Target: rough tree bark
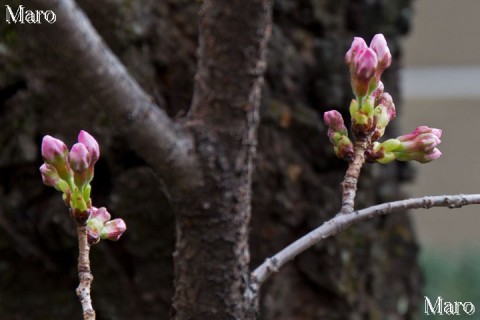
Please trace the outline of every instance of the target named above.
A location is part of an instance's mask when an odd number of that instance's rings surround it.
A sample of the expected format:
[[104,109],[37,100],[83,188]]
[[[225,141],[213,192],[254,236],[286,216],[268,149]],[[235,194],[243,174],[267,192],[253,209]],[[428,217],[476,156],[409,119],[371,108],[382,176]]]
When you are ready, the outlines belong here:
[[[159,174],[168,162],[174,167],[178,162],[148,156],[149,145],[137,145],[135,136],[143,133],[125,122],[105,111],[105,105],[133,100],[96,83],[92,59],[68,50],[68,45],[53,38],[43,25],[7,25],[1,21],[0,69],[0,270],[0,314],[9,319],[79,319],[82,314],[74,293],[77,285],[75,228],[57,195],[41,185],[38,173],[40,139],[43,134],[54,134],[71,143],[81,127],[98,136],[102,149],[92,193],[96,203],[110,207],[114,216],[125,218],[130,230],[121,242],[92,247],[93,297],[98,319],[168,319],[174,292],[173,283],[174,221],[170,185],[176,180]],[[176,269],[197,270],[187,277],[177,279],[175,305],[181,309],[189,302],[198,301],[193,310],[220,319],[242,317],[243,306],[231,303],[240,299],[249,258],[245,252],[250,190],[236,186],[248,186],[255,138],[247,129],[256,127],[255,105],[258,98],[258,73],[264,66],[235,64],[220,70],[198,75],[195,91],[193,79],[197,66],[197,15],[201,4],[186,0],[153,1],[78,0],[79,4],[100,34],[151,100],[140,97],[139,110],[156,106],[155,116],[178,119],[171,132],[185,128],[199,156],[202,188],[193,188],[181,206],[177,227],[189,233],[177,233]],[[263,259],[331,216],[340,208],[341,182],[346,166],[335,158],[320,117],[323,111],[335,108],[346,112],[351,93],[343,55],[354,35],[369,37],[378,31],[386,34],[396,62],[386,75],[385,86],[400,106],[397,81],[401,52],[398,38],[407,31],[411,1],[276,0],[274,5],[272,37],[269,46],[267,79],[263,94],[252,196],[251,267],[258,265]],[[351,229],[299,257],[262,287],[261,319],[412,319],[419,290],[419,273],[415,263],[417,248],[406,215],[379,218]],[[219,49],[199,59],[199,66],[210,67],[209,56],[222,55],[221,65],[240,51],[245,59],[262,53],[242,47],[242,39],[262,26],[253,23],[266,9],[256,11],[236,0],[228,4],[206,1],[232,7],[223,17],[243,11],[249,19],[232,30],[214,30],[215,12],[205,9],[201,19],[205,23],[200,52]],[[392,164],[386,168],[366,166],[360,181],[357,208],[398,197],[398,183],[409,171]],[[229,32],[240,34],[228,49],[208,36],[213,33],[229,42]],[[194,247],[184,245],[186,237],[202,240]],[[212,316],[212,305],[232,314]],[[210,292],[198,292],[196,285],[216,288]],[[233,105],[225,105],[229,97],[240,94]],[[237,70],[238,79],[229,78],[229,71]],[[1,0],[1,4],[17,5],[17,1]],[[208,301],[209,309],[203,311],[201,301]],[[226,96],[209,93],[218,91],[220,85]],[[186,117],[194,95],[193,108]],[[207,249],[206,242],[218,248]],[[218,290],[225,294],[221,297],[214,293]],[[179,319],[190,315],[177,313]],[[256,0],[260,8],[266,2]]]
[[250,305],[244,302],[245,292],[248,287],[249,261],[248,234],[251,212],[251,184],[257,137],[256,133],[259,120],[260,99],[266,62],[266,49],[271,27],[271,0],[230,0],[205,0],[202,6],[199,25],[200,29],[199,40],[198,70],[195,77],[195,89],[187,125],[195,137],[197,153],[201,164],[202,183],[179,201],[176,227],[175,278],[174,319],[254,319],[248,316]]

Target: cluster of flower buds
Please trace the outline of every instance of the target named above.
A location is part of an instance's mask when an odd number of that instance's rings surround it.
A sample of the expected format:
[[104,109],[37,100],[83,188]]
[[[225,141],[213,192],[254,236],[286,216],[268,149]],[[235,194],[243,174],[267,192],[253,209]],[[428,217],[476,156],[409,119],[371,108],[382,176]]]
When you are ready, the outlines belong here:
[[367,151],[366,154],[367,161],[383,163],[388,163],[394,160],[405,161],[415,160],[421,163],[426,163],[438,159],[442,154],[436,147],[440,144],[441,140],[442,130],[428,127],[426,126],[421,126],[409,134],[401,136],[394,139],[387,140],[382,143],[375,142]]
[[382,34],[377,34],[373,37],[369,48],[363,39],[358,37],[354,38],[352,45],[344,58],[350,70],[352,88],[356,98],[352,100],[350,107],[350,112],[352,119],[352,124],[353,134],[360,139],[364,139],[371,136],[374,131],[377,132],[372,136],[373,141],[384,133],[386,125],[391,119],[395,112],[394,106],[391,98],[388,94],[383,92],[383,85],[380,78],[386,68],[390,67],[392,57],[386,41]]
[[348,131],[344,123],[343,117],[337,110],[332,110],[324,113],[324,121],[328,127],[328,136],[330,140],[334,147],[334,151],[339,158],[349,161],[353,158],[354,151],[354,147],[352,142],[348,137]]
[[108,212],[105,207],[97,208],[92,206],[89,211],[89,217],[87,223],[87,230],[88,240],[90,244],[94,244],[98,243],[100,239],[106,239],[115,241],[119,239],[126,229],[126,225],[124,221],[119,218],[110,221],[111,216]]
[[100,155],[99,144],[88,132],[81,130],[78,136],[78,143],[74,144],[69,152],[65,142],[47,135],[43,139],[41,147],[41,151],[44,162],[40,168],[43,184],[50,186],[63,193],[63,199],[70,210],[72,217],[77,223],[82,225],[86,223],[93,208],[90,197],[91,189],[90,183],[94,176],[94,166]]
[[377,87],[381,76],[384,70],[390,66],[392,57],[386,42],[385,37],[381,34],[377,34],[373,37],[369,48],[363,38],[355,37],[351,47],[346,54],[345,60],[350,69],[352,86],[355,96],[359,99],[373,92]]
[[[395,107],[391,95],[384,91],[384,85],[380,79],[385,69],[391,65],[392,57],[385,38],[382,34],[375,34],[369,47],[361,37],[355,37],[350,48],[346,54],[345,60],[350,69],[352,90],[355,96],[350,105],[352,132],[355,139],[368,142],[368,148],[366,154],[366,160],[372,162],[387,163],[396,159],[402,161],[415,160],[424,163],[440,158],[441,153],[436,147],[440,142],[441,130],[422,126],[410,134],[381,142],[377,142],[384,134],[387,126],[396,115]],[[328,135],[337,155],[341,158],[351,160],[354,153],[354,146],[348,136],[342,116],[335,110],[324,113],[324,120],[329,129]]]

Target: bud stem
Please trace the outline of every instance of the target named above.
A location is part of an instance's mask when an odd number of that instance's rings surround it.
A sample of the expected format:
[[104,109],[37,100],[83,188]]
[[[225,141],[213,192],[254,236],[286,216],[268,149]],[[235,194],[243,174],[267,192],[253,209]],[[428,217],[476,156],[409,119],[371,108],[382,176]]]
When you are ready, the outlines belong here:
[[77,230],[79,245],[78,271],[79,279],[80,283],[76,290],[76,292],[82,306],[83,312],[83,316],[84,320],[95,320],[95,312],[92,306],[92,302],[90,292],[91,284],[93,280],[93,276],[90,269],[90,257],[89,259],[90,245],[88,244],[87,231],[87,225],[77,225]]
[[349,162],[349,166],[346,172],[343,182],[341,183],[343,191],[342,196],[342,207],[340,212],[346,214],[350,213],[354,211],[354,201],[356,194],[358,178],[362,167],[365,162],[365,152],[369,144],[370,144],[369,139],[364,139],[355,141],[355,151],[353,160]]

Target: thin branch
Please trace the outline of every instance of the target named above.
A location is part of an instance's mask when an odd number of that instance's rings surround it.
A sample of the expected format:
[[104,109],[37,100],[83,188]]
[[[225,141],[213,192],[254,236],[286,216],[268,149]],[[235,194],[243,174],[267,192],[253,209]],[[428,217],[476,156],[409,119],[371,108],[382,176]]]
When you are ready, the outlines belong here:
[[355,142],[355,152],[353,161],[350,162],[344,178],[343,182],[341,183],[343,191],[342,196],[342,207],[340,212],[346,214],[352,212],[354,209],[354,201],[356,194],[358,180],[360,173],[362,167],[365,162],[365,152],[369,143],[368,140],[360,140]]
[[89,20],[73,0],[32,0],[33,4],[45,9],[53,10],[58,18],[54,24],[44,24],[38,29],[52,48],[60,47],[61,51],[57,66],[59,70],[71,70],[76,82],[81,84],[90,97],[94,97],[104,112],[112,119],[116,129],[123,133],[133,150],[137,152],[164,180],[169,187],[182,189],[197,182],[198,173],[192,138],[162,110],[131,76],[125,67],[107,46],[94,28]]
[[402,210],[423,208],[428,209],[434,207],[460,208],[466,205],[476,204],[480,204],[480,194],[472,194],[468,195],[455,195],[427,196],[420,198],[415,198],[391,202],[373,206],[346,214],[339,213],[334,217],[320,226],[289,245],[263,263],[253,271],[251,276],[253,289],[256,289],[266,280],[288,262],[292,260],[297,256],[324,239],[337,234],[353,224],[378,216]]
[[80,282],[78,288],[76,289],[76,293],[82,306],[84,320],[95,320],[95,312],[92,306],[92,302],[90,292],[91,284],[93,280],[93,276],[90,269],[90,260],[89,258],[90,246],[88,242],[87,231],[87,226],[77,226],[77,230],[79,245],[78,272]]

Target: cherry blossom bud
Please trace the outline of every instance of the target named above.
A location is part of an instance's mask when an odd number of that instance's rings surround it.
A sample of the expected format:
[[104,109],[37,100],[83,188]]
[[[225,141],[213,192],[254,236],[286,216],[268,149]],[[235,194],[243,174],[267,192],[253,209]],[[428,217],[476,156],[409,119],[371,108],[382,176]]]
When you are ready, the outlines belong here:
[[335,110],[331,110],[324,113],[324,118],[325,124],[329,127],[328,132],[328,136],[330,141],[334,146],[334,150],[336,154],[339,158],[346,159],[348,162],[353,156],[354,151],[353,144],[348,137],[348,132],[345,126],[344,121],[342,116],[339,112]]
[[350,113],[352,121],[352,131],[354,135],[357,139],[363,139],[367,137],[372,134],[375,128],[374,107],[374,99],[371,95],[366,98],[359,101],[363,101],[362,105],[359,104],[357,100],[353,99],[350,105]]
[[89,219],[87,222],[87,236],[89,244],[92,245],[98,243],[100,239],[100,235],[101,231],[103,228],[104,224],[100,221],[97,219]]
[[413,159],[415,160],[422,163],[426,163],[437,159],[441,157],[442,154],[440,150],[436,148],[433,149],[433,150],[426,154],[422,155],[422,157],[418,159]]
[[100,236],[106,222],[107,222],[111,219],[111,215],[108,212],[105,207],[97,208],[92,206],[90,209],[90,213],[89,218],[87,222],[87,230],[88,240],[90,244],[95,244],[100,240]]
[[346,63],[347,65],[351,65],[356,54],[362,50],[369,48],[363,38],[359,37],[354,37],[351,47],[347,52],[345,58]]
[[355,55],[353,72],[351,73],[352,81],[354,92],[358,97],[362,97],[368,94],[371,87],[371,81],[375,73],[378,63],[376,55],[374,51],[368,48],[363,50],[362,50]]
[[391,162],[396,159],[396,155],[394,151],[400,146],[401,142],[396,139],[389,139],[382,143],[374,142],[366,152],[365,154],[367,162],[376,162],[384,164]]
[[110,220],[111,219],[111,215],[110,214],[106,209],[105,207],[98,208],[94,207],[93,206],[90,210],[90,219],[96,219],[103,223],[104,223]]
[[382,81],[379,81],[377,85],[377,87],[372,93],[373,98],[374,96],[375,102],[375,106],[378,105],[378,100],[380,96],[381,96],[384,91],[384,85]]
[[362,50],[355,56],[354,60],[356,77],[362,79],[370,79],[374,74],[378,64],[377,56],[373,50],[369,48]]
[[66,158],[68,154],[68,149],[66,145],[61,140],[54,138],[49,135],[45,135],[42,141],[41,150],[43,160],[48,164],[57,165],[61,165],[66,162]]
[[438,159],[443,154],[436,148],[441,142],[440,137],[441,139],[442,130],[428,127],[426,126],[420,126],[410,134],[404,135],[397,138],[401,143],[400,147],[396,150],[397,160],[404,161],[414,160],[423,163]]
[[335,110],[331,110],[324,113],[324,121],[327,126],[335,132],[338,132],[346,135],[347,133],[347,129],[344,124],[344,121],[342,116],[339,112]]
[[113,220],[106,222],[101,232],[100,237],[103,239],[107,239],[115,241],[117,241],[126,230],[126,225],[123,219],[118,218]]
[[344,159],[347,161],[351,161],[353,159],[354,155],[354,146],[351,140],[345,135],[339,135],[337,132],[338,137],[335,144],[334,145],[334,149],[335,153],[339,158]]
[[89,166],[91,161],[91,157],[85,145],[81,143],[77,143],[72,146],[69,156],[69,161],[71,169],[76,173],[82,173],[86,171]]
[[396,116],[396,112],[392,97],[388,93],[384,92],[376,99],[376,103],[378,103],[374,110],[374,116],[376,120],[376,127],[374,132],[372,136],[372,141],[375,141],[382,137],[389,122]]
[[376,34],[373,38],[370,44],[370,48],[376,53],[378,59],[378,63],[381,68],[383,69],[387,68],[391,65],[392,57],[385,38],[382,34]]
[[78,136],[78,142],[84,145],[88,151],[90,155],[91,159],[91,165],[95,164],[99,158],[100,154],[100,151],[98,143],[89,133],[83,130],[81,130]]
[[44,163],[40,168],[41,175],[42,177],[42,181],[45,185],[53,187],[57,190],[60,191],[65,192],[68,186],[66,182],[60,178],[57,171],[53,165],[51,165]]

